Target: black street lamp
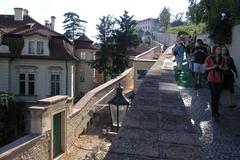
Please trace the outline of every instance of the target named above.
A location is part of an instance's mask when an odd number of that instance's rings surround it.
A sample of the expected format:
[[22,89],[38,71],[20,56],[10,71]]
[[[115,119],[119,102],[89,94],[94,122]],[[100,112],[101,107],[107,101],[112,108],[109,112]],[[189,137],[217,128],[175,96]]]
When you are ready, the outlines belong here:
[[123,87],[121,87],[120,82],[118,88],[116,88],[116,93],[115,97],[108,102],[111,115],[112,121],[113,126],[117,127],[117,132],[119,128],[120,127],[122,126],[122,121],[127,111],[130,104],[130,102],[123,93]]

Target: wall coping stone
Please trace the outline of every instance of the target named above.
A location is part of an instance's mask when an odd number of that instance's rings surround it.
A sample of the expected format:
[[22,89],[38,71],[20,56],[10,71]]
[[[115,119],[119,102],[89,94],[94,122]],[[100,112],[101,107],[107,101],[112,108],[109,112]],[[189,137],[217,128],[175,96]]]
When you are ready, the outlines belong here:
[[41,136],[42,135],[36,134],[29,134],[27,135],[22,137],[16,140],[11,143],[6,145],[1,148],[0,149],[0,159],[4,159],[3,158],[10,155],[14,152],[22,147],[23,147],[31,143],[33,143],[38,140]]
[[91,90],[84,95],[73,107],[72,109],[73,111],[71,115],[70,116],[72,117],[77,114],[84,108],[85,108],[88,103],[92,100],[92,98],[100,92],[104,90],[108,87],[114,85],[118,84],[116,83],[122,80],[126,76],[133,70],[133,66],[132,68],[130,68],[126,70],[120,75],[97,87],[92,90]]
[[144,59],[134,59],[134,62],[157,62],[159,60],[154,59],[156,60]]
[[56,96],[54,96],[39,100],[38,101],[38,105],[43,106],[45,106],[55,104],[61,101],[67,100],[68,98],[68,96],[58,95]]
[[153,51],[157,48],[159,47],[155,47],[153,48],[152,48],[134,57],[136,58],[133,59],[138,59],[152,51]]

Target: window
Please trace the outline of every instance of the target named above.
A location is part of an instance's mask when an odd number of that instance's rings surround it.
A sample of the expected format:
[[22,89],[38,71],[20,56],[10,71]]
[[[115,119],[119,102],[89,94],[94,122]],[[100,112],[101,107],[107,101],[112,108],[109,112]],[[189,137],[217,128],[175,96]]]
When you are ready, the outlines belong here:
[[91,52],[87,52],[89,53],[85,53],[85,56],[86,60],[92,60],[93,58],[92,54],[93,55]]
[[26,87],[25,82],[26,84],[25,74],[20,74],[20,88],[19,89],[20,95],[25,95],[25,85]]
[[20,81],[19,86],[19,94],[22,95],[34,95],[35,91],[35,75],[33,74],[20,74],[19,77]]
[[35,86],[34,88],[35,85],[34,82],[35,84],[34,80],[35,82],[34,74],[28,74],[28,94],[30,95],[34,95],[35,90]]
[[144,70],[140,69],[136,71],[136,79],[138,80],[142,80],[145,76],[147,72],[147,70]]
[[28,44],[28,54],[36,54],[40,55],[44,54],[44,45],[43,41],[29,41]]
[[50,85],[51,91],[51,96],[58,95],[60,94],[60,75],[56,74],[52,74],[51,77],[50,83],[51,87]]
[[28,44],[28,54],[34,54],[35,53],[34,48],[34,41],[29,41]]
[[37,54],[43,54],[43,50],[44,52],[43,47],[43,42],[41,41],[37,41]]
[[80,55],[80,59],[85,59],[86,57],[86,53],[85,52],[81,52]]
[[83,69],[80,69],[79,73],[80,77],[80,82],[85,82],[85,73]]

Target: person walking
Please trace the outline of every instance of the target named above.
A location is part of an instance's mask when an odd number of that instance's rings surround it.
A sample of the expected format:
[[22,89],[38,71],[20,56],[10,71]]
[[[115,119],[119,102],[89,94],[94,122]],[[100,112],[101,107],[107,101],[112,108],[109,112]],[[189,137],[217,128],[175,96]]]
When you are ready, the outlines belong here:
[[208,56],[205,61],[204,66],[206,71],[207,70],[209,72],[208,75],[208,79],[211,96],[211,104],[212,116],[214,117],[218,117],[220,116],[219,111],[219,102],[221,91],[222,83],[224,82],[224,78],[223,71],[227,70],[227,67],[224,59],[221,54],[221,47],[219,46],[214,46],[212,55]]
[[194,73],[195,85],[195,90],[197,90],[200,86],[201,88],[201,84],[202,76],[203,75],[205,70],[204,69],[204,64],[205,60],[208,55],[208,53],[207,48],[203,46],[203,41],[201,39],[197,39],[196,45],[192,50],[192,54],[194,57],[193,69]]
[[224,58],[227,65],[227,69],[228,68],[225,72],[224,70],[224,81],[223,85],[222,90],[227,90],[229,95],[229,108],[235,108],[236,106],[237,105],[233,104],[234,85],[235,80],[234,77],[234,73],[237,79],[238,77],[238,73],[233,59],[230,55],[228,48],[225,46],[223,47],[222,48],[222,54]]
[[189,40],[188,39],[185,43],[185,50],[186,56],[188,63],[188,67],[189,71],[191,74],[192,76],[193,74],[192,75],[193,72],[193,59],[194,61],[193,57],[194,58],[191,54],[192,50],[192,46]]
[[177,65],[177,73],[181,73],[182,67],[182,63],[184,56],[185,48],[181,39],[181,37],[177,36],[176,40],[176,44],[173,48],[172,51],[175,57],[175,58]]

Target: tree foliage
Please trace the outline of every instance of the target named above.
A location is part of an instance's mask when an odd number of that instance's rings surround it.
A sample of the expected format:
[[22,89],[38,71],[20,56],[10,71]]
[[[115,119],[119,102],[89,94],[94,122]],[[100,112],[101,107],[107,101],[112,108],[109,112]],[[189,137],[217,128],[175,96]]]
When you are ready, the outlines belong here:
[[97,53],[96,56],[96,60],[91,63],[92,67],[97,68],[100,73],[103,73],[104,81],[105,82],[108,75],[111,75],[112,67],[112,62],[111,57],[113,50],[113,44],[110,42],[112,42],[115,23],[115,21],[112,16],[108,15],[109,16],[104,16],[101,18],[99,18],[100,22],[96,27],[99,33],[98,34],[96,37],[99,42],[100,49]]
[[183,12],[179,12],[181,13],[177,13],[174,18],[174,19],[171,23],[171,27],[174,27],[184,25],[183,17],[184,13]]
[[87,21],[83,20],[80,19],[79,15],[73,12],[68,12],[64,14],[65,20],[63,22],[63,27],[65,31],[64,35],[68,38],[72,40],[76,39],[77,38],[83,33],[84,33],[86,29],[84,25],[83,24],[83,23],[87,23]]
[[9,94],[0,92],[0,97],[0,143],[0,147],[1,147],[13,141],[26,134],[25,131],[26,131],[26,127],[25,122],[27,111],[28,111],[23,102],[14,102]]
[[163,29],[165,32],[168,28],[170,22],[171,12],[170,14],[170,9],[165,7],[164,7],[159,16],[159,19],[160,27],[163,28]]
[[215,43],[223,44],[227,44],[231,43],[231,35],[232,27],[234,23],[239,23],[240,14],[239,9],[240,5],[240,1],[238,0],[201,0],[198,2],[194,0],[189,0],[190,3],[189,8],[188,14],[189,18],[192,22],[197,23],[203,22],[207,24],[207,29]]
[[96,37],[99,41],[100,50],[97,52],[97,56],[95,61],[93,61],[91,65],[102,73],[104,74],[104,81],[106,78],[109,74],[112,78],[124,71],[128,67],[129,55],[133,48],[137,46],[141,42],[138,36],[135,32],[135,27],[137,23],[136,20],[133,20],[133,16],[129,16],[127,11],[124,11],[124,13],[119,19],[111,17],[110,15],[100,18],[100,22],[97,26],[98,34]]
[[120,19],[116,19],[116,20],[118,27],[115,31],[115,33],[114,38],[116,47],[115,50],[113,57],[112,56],[113,61],[113,65],[114,73],[117,74],[122,72],[128,67],[129,57],[130,52],[132,52],[132,49],[136,47],[140,44],[140,40],[136,32],[135,28],[137,24],[137,20],[133,20],[133,16],[129,16],[127,11],[125,10],[123,15],[118,18]]

